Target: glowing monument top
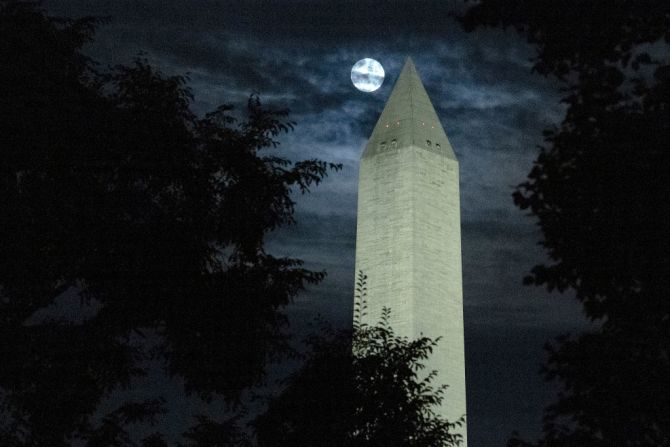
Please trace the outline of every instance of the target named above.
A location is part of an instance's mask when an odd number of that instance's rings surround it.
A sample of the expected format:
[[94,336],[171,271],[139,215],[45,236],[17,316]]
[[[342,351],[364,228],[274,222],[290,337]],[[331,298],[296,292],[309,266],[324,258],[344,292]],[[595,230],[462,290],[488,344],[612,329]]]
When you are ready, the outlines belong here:
[[363,158],[370,157],[385,149],[381,143],[386,142],[389,148],[393,143],[398,147],[406,147],[412,145],[418,146],[437,153],[441,153],[451,159],[456,159],[450,143],[418,74],[411,58],[407,59],[381,115],[371,135],[367,146],[363,154]]

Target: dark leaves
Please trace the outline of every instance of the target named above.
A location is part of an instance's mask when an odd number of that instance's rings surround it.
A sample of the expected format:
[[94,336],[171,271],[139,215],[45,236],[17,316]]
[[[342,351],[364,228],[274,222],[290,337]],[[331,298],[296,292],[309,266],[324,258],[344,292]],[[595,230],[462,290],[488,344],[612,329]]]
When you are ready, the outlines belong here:
[[230,417],[222,422],[217,422],[203,415],[196,416],[197,423],[183,436],[188,440],[188,443],[180,447],[251,447],[251,444],[246,434],[239,426],[239,416]]
[[[85,438],[85,447],[102,447],[113,446],[132,447],[136,446],[127,430],[129,425],[141,423],[146,423],[155,424],[157,415],[165,413],[163,406],[165,402],[161,399],[155,399],[139,402],[128,402],[103,417],[101,422],[96,428],[88,428]],[[159,436],[153,435],[143,441],[143,447],[154,445],[161,446]]]
[[[223,105],[201,119],[190,111],[192,96],[184,76],[165,76],[141,58],[102,74],[81,51],[81,45],[91,40],[97,19],[59,20],[47,17],[35,3],[1,0],[0,5],[0,127],[0,152],[3,162],[0,171],[0,331],[0,382],[9,417],[7,441],[55,446],[68,444],[68,437],[79,436],[93,445],[128,444],[123,427],[134,422],[131,406],[109,416],[98,429],[88,424],[99,403],[118,387],[129,387],[133,378],[142,375],[145,358],[162,361],[169,373],[183,379],[187,390],[209,400],[222,396],[233,402],[242,390],[262,379],[266,360],[289,354],[283,309],[306,284],[320,282],[325,273],[306,270],[299,259],[276,258],[264,252],[265,234],[293,221],[293,192],[306,192],[337,166],[318,160],[292,161],[282,156],[277,138],[294,127],[285,111],[267,111],[257,96],[250,96],[245,117],[238,122],[228,115],[231,107]],[[76,297],[63,321],[42,320],[27,324],[37,311],[48,313],[68,295]],[[95,309],[89,318],[77,320],[80,310],[93,303]],[[144,440],[144,445],[161,444],[160,436]],[[143,343],[136,334],[146,334]]]
[[[386,308],[379,323],[371,326],[361,322],[362,311],[359,307],[356,316],[354,333],[338,332],[328,328],[307,340],[310,350],[302,367],[286,380],[286,386],[280,395],[271,401],[268,410],[255,421],[259,446],[416,446],[459,445],[462,439],[452,431],[465,419],[451,422],[435,414],[434,408],[442,402],[446,386],[435,388],[431,385],[435,372],[425,374],[423,364],[438,341],[424,337],[411,341],[395,335],[389,323],[390,311]],[[360,273],[357,286],[359,297],[364,297],[365,277]]]
[[[548,290],[574,291],[588,317],[602,324],[597,330],[574,339],[564,338],[549,346],[545,377],[562,382],[564,390],[546,411],[542,437],[536,446],[620,446],[667,445],[670,441],[670,397],[666,383],[669,371],[670,333],[670,240],[664,223],[670,215],[670,176],[667,171],[670,164],[670,82],[668,60],[668,30],[670,26],[670,5],[666,2],[650,2],[643,5],[631,1],[601,2],[545,2],[484,0],[469,10],[462,20],[468,30],[480,25],[514,27],[539,49],[534,68],[542,74],[555,76],[566,81],[566,115],[560,127],[544,131],[546,147],[542,148],[527,179],[512,195],[516,205],[537,217],[551,263],[534,267],[523,283],[547,286]],[[514,437],[509,446],[533,445]]]

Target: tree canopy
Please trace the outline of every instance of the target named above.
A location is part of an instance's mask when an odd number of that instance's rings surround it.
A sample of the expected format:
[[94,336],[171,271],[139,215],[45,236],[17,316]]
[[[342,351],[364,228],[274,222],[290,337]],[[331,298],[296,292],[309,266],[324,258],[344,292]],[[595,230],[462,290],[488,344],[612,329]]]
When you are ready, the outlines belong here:
[[[368,325],[361,322],[365,311],[363,298],[356,309],[353,332],[326,330],[307,339],[310,350],[301,368],[289,377],[281,394],[270,401],[269,409],[255,421],[259,447],[308,447],[329,446],[336,447],[397,446],[418,447],[457,446],[461,444],[461,435],[454,432],[463,424],[464,416],[456,421],[449,421],[435,412],[445,397],[446,385],[434,388],[432,381],[436,372],[423,371],[425,361],[439,341],[424,337],[412,340],[396,335],[389,323],[390,309],[385,309],[378,324]],[[357,293],[365,295],[365,276],[360,274],[357,284]]]
[[[267,359],[288,353],[286,322],[282,310],[307,283],[319,283],[325,273],[306,270],[299,259],[273,257],[264,248],[265,234],[293,221],[293,191],[306,192],[339,166],[315,159],[294,162],[281,155],[278,137],[294,128],[285,111],[265,109],[256,95],[249,99],[245,118],[236,122],[226,104],[201,118],[189,110],[193,97],[184,76],[166,76],[142,59],[104,71],[81,51],[101,21],[92,17],[75,20],[50,18],[36,3],[1,0],[0,5],[0,155],[3,164],[0,173],[0,313],[0,444],[64,446],[79,438],[89,445],[124,445],[123,426],[161,413],[161,399],[126,403],[96,424],[91,417],[104,397],[146,374],[146,358],[161,362],[170,375],[182,378],[187,392],[209,399],[220,396],[234,402],[242,389],[259,382]],[[73,306],[77,309],[58,319],[48,309]],[[78,318],[83,309],[90,309],[89,316]],[[146,445],[160,442],[155,436]]]
[[[549,2],[484,0],[471,7],[460,20],[469,32],[480,26],[512,27],[538,48],[533,70],[562,80],[566,114],[561,124],[544,132],[545,142],[526,181],[519,185],[513,195],[516,205],[537,217],[550,263],[535,266],[524,282],[575,293],[588,317],[600,323],[598,330],[576,337],[563,337],[549,346],[545,377],[562,381],[563,389],[556,402],[547,408],[543,436],[536,445],[546,446],[580,445],[599,446],[667,445],[670,441],[670,393],[664,381],[670,376],[670,299],[670,239],[664,222],[670,214],[670,153],[667,146],[670,139],[670,4],[659,1],[642,3],[629,1],[599,2]],[[530,445],[516,438],[511,444]]]

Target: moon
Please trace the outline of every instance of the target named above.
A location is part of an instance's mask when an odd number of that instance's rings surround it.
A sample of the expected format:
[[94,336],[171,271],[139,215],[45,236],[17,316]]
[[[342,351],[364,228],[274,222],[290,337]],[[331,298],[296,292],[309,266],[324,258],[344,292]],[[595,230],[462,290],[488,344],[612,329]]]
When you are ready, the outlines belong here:
[[383,67],[378,61],[370,58],[365,58],[356,62],[353,66],[351,72],[351,78],[352,82],[357,89],[364,92],[372,92],[378,89],[382,84],[384,80],[385,74]]

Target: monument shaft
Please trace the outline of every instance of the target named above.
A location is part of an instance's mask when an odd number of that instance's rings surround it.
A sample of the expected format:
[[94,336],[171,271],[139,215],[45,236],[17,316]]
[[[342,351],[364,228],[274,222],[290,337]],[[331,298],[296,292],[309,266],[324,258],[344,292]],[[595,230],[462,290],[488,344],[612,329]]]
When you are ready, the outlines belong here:
[[[453,422],[466,414],[465,385],[459,185],[459,166],[450,144],[412,62],[408,58],[364,151],[360,162],[356,251],[356,270],[367,274],[366,323],[377,323],[383,307],[391,308],[391,324],[397,334],[413,339],[423,335],[441,339],[426,364],[426,372],[437,370],[434,386],[448,385],[440,413]],[[466,429],[464,425],[460,430],[467,447]]]

